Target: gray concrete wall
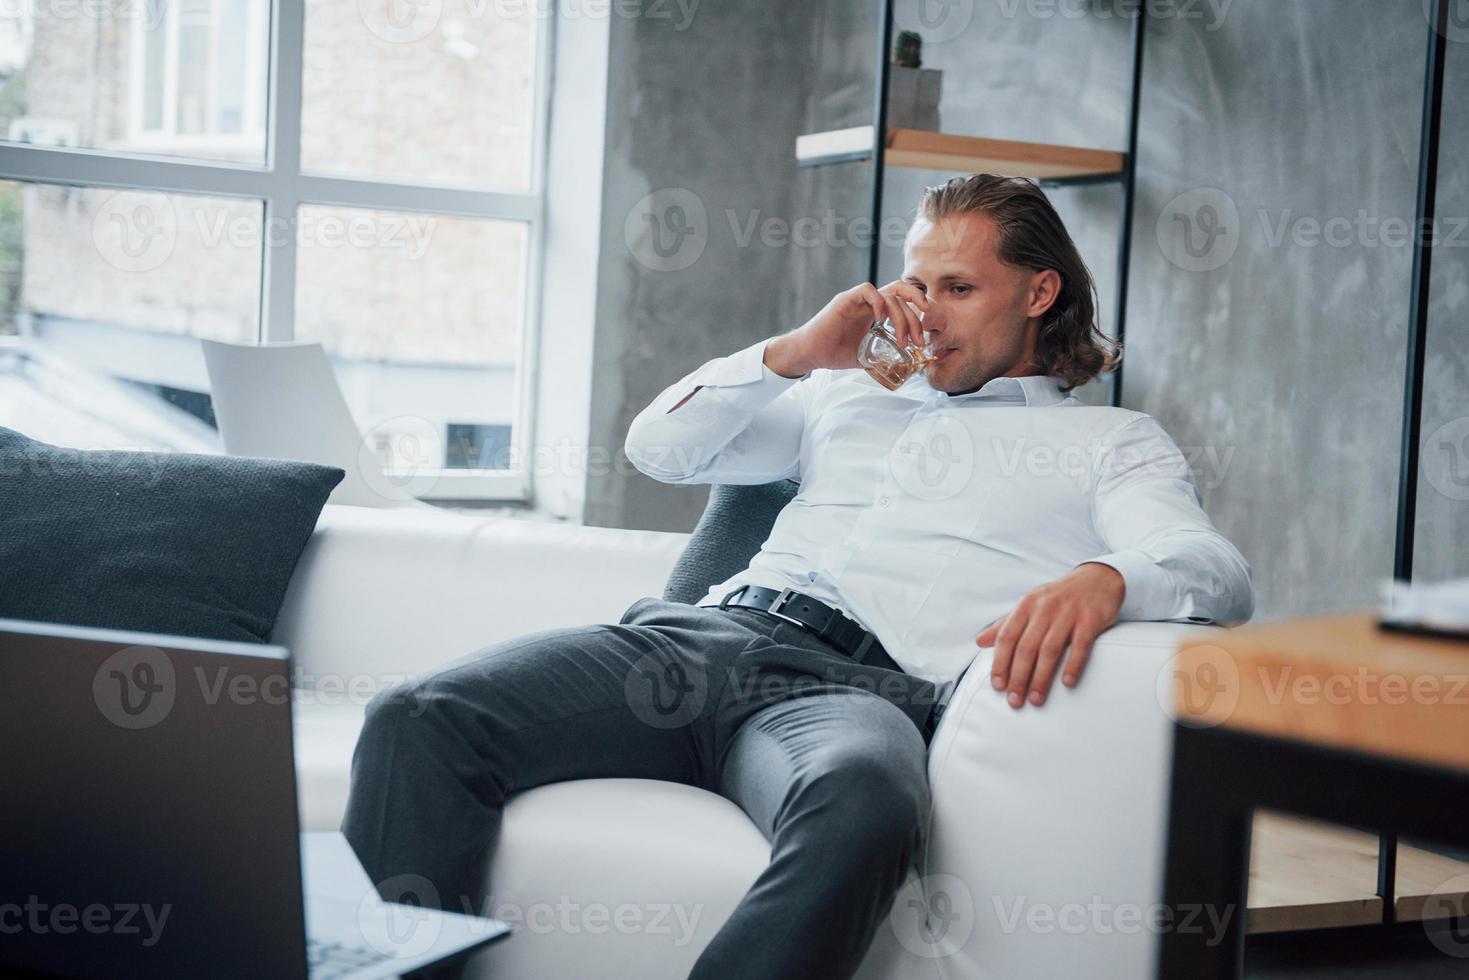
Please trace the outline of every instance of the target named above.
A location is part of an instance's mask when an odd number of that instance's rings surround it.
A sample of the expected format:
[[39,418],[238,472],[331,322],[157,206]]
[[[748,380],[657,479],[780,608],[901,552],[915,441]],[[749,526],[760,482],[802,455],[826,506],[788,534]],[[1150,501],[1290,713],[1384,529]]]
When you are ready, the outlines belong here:
[[[794,187],[794,139],[804,128],[806,75],[811,35],[811,10],[803,4],[757,3],[695,5],[692,19],[612,18],[602,245],[600,257],[586,522],[595,525],[688,530],[703,510],[705,490],[661,485],[633,471],[620,454],[629,422],[662,389],[701,363],[791,328],[792,251],[765,221],[789,218]],[[653,220],[661,240],[652,240]]]
[[1355,608],[1376,603],[1378,580],[1391,575],[1412,248],[1383,222],[1412,222],[1426,25],[1418,0],[1347,0],[1331,4],[1284,0],[1273,4],[1235,3],[1214,31],[1192,20],[1160,20],[1149,25],[1123,403],[1157,415],[1181,446],[1215,454],[1201,487],[1207,510],[1253,564],[1260,619]]
[[[1261,618],[1361,607],[1376,600],[1376,582],[1391,573],[1412,247],[1395,223],[1413,219],[1425,25],[1420,0],[1284,0],[1272,4],[1240,1],[1178,7],[1195,13],[1154,18],[1148,31],[1123,404],[1153,413],[1191,455],[1205,506],[1254,566]],[[869,121],[874,19],[870,6],[825,0],[795,12],[769,7],[762,16],[700,9],[696,43],[629,23],[620,40],[622,74],[614,85],[622,134],[609,177],[597,405],[607,407],[598,428],[609,446],[619,444],[628,419],[670,380],[707,358],[797,324],[866,273],[866,242],[829,234],[822,248],[731,248],[720,208],[847,222],[866,215],[870,167],[857,163],[797,171],[788,148],[796,132],[860,125]],[[897,22],[926,34],[924,66],[944,69],[943,130],[1119,149],[1124,148],[1130,24],[1125,18],[1065,16],[1057,5],[987,2],[943,8],[965,21],[919,25],[917,0],[899,0]],[[1418,574],[1428,579],[1469,570],[1469,436],[1469,248],[1445,248],[1435,267],[1424,420],[1424,478],[1419,497]],[[622,217],[649,189],[690,186],[712,207],[705,255],[685,273],[653,273],[627,254]],[[675,529],[690,528],[704,500],[700,491],[660,488],[636,475],[594,481],[588,510],[591,522]],[[1119,191],[1097,186],[1052,192],[1099,284],[1103,329],[1112,330]],[[1449,220],[1469,213],[1468,42],[1451,48],[1439,212]],[[889,215],[910,218],[920,189],[949,175],[890,169],[884,191]],[[679,75],[697,60],[703,78],[741,78],[715,94]],[[898,274],[897,243],[884,251],[884,276]],[[1103,403],[1110,392],[1100,381],[1083,396]],[[736,314],[704,321],[708,308]],[[747,121],[731,127],[726,110]]]

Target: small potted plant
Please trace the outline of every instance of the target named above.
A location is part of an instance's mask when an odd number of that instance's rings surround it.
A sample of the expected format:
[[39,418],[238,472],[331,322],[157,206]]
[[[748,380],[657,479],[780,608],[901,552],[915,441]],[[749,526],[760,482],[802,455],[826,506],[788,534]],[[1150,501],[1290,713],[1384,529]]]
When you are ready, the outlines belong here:
[[942,84],[942,71],[922,68],[922,37],[915,32],[904,30],[897,34],[890,57],[887,119],[889,127],[935,131],[940,129],[939,112]]

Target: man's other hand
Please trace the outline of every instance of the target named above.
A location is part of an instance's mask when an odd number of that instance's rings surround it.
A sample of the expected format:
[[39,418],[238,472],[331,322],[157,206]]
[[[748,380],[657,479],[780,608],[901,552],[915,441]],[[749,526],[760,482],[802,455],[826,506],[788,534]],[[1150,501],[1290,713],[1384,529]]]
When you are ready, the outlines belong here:
[[1037,588],[1023,597],[1014,609],[980,633],[975,640],[979,646],[996,648],[991,670],[993,689],[1006,692],[1009,705],[1018,709],[1027,702],[1038,707],[1044,703],[1068,647],[1062,681],[1069,688],[1078,682],[1097,636],[1115,622],[1125,594],[1125,580],[1115,568],[1096,562],[1087,562],[1064,577]]

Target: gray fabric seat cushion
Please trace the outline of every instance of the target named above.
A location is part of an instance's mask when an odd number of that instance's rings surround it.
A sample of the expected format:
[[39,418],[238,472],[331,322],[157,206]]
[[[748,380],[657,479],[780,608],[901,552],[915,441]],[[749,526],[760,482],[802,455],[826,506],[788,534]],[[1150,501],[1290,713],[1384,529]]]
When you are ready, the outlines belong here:
[[712,487],[706,508],[669,577],[663,596],[664,600],[692,604],[703,597],[711,586],[745,569],[768,537],[774,522],[781,510],[799,491],[797,481],[784,480],[760,485],[716,485]]

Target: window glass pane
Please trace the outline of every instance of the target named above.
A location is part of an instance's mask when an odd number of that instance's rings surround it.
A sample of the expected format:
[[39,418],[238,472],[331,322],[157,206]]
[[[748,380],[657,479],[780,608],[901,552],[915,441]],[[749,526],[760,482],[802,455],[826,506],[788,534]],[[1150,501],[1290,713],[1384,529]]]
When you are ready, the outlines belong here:
[[[296,338],[321,342],[331,357],[353,416],[371,444],[381,446],[388,467],[506,468],[509,431],[515,423],[516,377],[524,315],[525,225],[518,222],[311,206],[299,210],[296,309]],[[414,460],[392,458],[404,446],[423,454]]]
[[143,79],[141,83],[142,119],[139,128],[145,130],[158,130],[162,128],[164,116],[164,86],[167,56],[166,51],[166,41],[169,36],[167,21],[168,13],[166,9],[160,15],[162,19],[156,28],[139,31],[143,34],[142,48],[138,56],[143,60]]
[[249,343],[257,338],[262,206],[256,201],[0,181],[0,424],[45,441],[84,448],[119,447],[219,451],[198,337]]
[[245,52],[237,40],[246,36],[249,10],[247,0],[220,0],[220,13],[219,28],[212,40],[215,47],[217,116],[220,133],[238,133],[242,132],[246,78]]
[[451,468],[506,469],[509,465],[511,427],[507,425],[478,425],[449,422],[446,429],[445,466]]
[[210,65],[210,3],[199,0],[182,0],[180,7],[180,20],[178,46],[178,65],[177,132],[184,135],[203,134],[209,131],[207,90]]
[[269,0],[160,0],[124,3],[0,3],[0,138],[12,142],[68,146],[258,164],[264,161],[264,114]]
[[528,187],[530,169],[535,31],[544,24],[535,12],[545,4],[476,2],[469,0],[417,3],[406,0],[349,3],[338,0],[306,0],[302,122],[302,169],[355,175],[513,188]]

